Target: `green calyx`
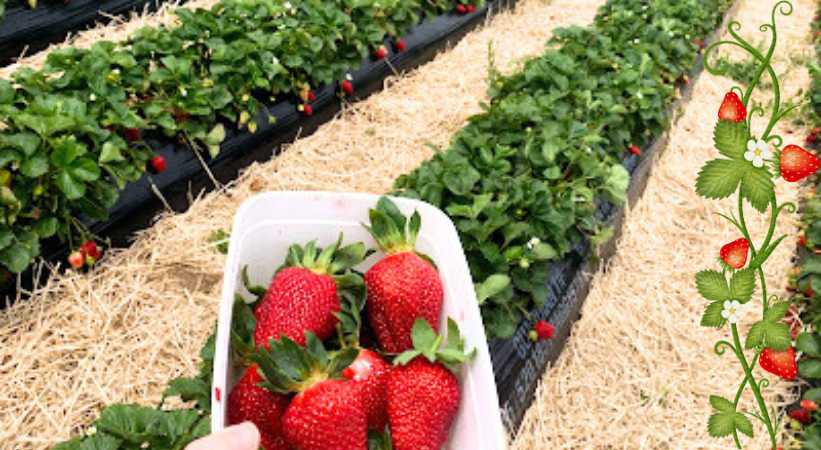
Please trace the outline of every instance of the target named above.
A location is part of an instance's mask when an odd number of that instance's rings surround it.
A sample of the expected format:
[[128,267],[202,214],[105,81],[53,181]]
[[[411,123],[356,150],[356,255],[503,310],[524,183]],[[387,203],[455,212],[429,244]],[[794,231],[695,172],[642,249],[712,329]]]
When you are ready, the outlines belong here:
[[306,332],[306,347],[302,347],[287,337],[270,341],[269,349],[261,348],[251,356],[251,360],[257,364],[264,378],[261,384],[264,388],[276,393],[285,394],[304,391],[322,381],[330,379],[338,379],[342,371],[356,359],[359,351],[351,348],[343,349],[336,352],[328,352],[320,340],[312,332]]
[[351,269],[362,262],[369,254],[364,244],[360,242],[341,247],[343,236],[341,232],[338,239],[333,245],[323,249],[318,247],[316,241],[312,241],[303,246],[296,244],[290,246],[284,267],[298,267],[305,268],[319,274],[327,274],[335,277],[342,276]]
[[369,210],[370,226],[364,225],[376,241],[380,249],[388,254],[414,251],[416,242],[421,224],[421,217],[417,211],[409,219],[403,215],[394,202],[387,197],[379,198],[376,208]]
[[421,356],[433,363],[439,362],[455,373],[459,366],[474,357],[476,353],[475,348],[468,352],[465,351],[465,343],[458,326],[453,319],[448,318],[448,333],[444,348],[440,348],[443,337],[437,334],[425,319],[419,318],[414,322],[412,330],[413,349],[405,352],[396,357],[393,364],[404,365]]
[[339,337],[339,342],[343,348],[350,348],[359,349],[361,332],[363,322],[362,315],[366,302],[366,293],[363,284],[363,289],[347,289],[341,299],[340,306],[340,311],[335,314],[339,321],[337,325],[337,333]]

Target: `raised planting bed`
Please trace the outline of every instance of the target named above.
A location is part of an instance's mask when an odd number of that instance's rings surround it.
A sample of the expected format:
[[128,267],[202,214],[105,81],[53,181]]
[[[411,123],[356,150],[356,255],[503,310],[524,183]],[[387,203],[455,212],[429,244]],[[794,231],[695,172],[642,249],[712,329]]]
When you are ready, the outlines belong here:
[[[449,213],[459,229],[478,290],[488,334],[497,338],[490,341],[497,386],[508,429],[516,432],[547,364],[559,356],[588,292],[593,274],[613,253],[624,216],[623,202],[634,204],[644,190],[654,156],[666,146],[669,120],[693,92],[689,81],[702,73],[702,58],[698,48],[715,39],[722,18],[731,16],[736,8],[724,3],[712,3],[712,14],[687,18],[681,15],[688,6],[675,2],[662,2],[644,22],[635,19],[647,10],[641,2],[613,0],[599,13],[592,30],[559,32],[556,41],[562,47],[526,64],[523,74],[500,80],[488,112],[471,120],[471,124],[455,139],[452,147],[397,184],[402,193],[429,201]],[[649,70],[629,76],[631,53],[645,46],[663,69]],[[536,321],[545,319],[556,328],[552,340],[535,344],[527,337]],[[659,21],[677,19],[681,36],[659,36]],[[582,209],[559,205],[567,189],[585,197]],[[548,103],[568,92],[584,92],[579,98],[559,105]],[[586,106],[597,102],[627,107],[601,111]],[[555,156],[575,149],[587,147],[587,156]],[[686,37],[686,43],[696,42],[688,54],[674,39]],[[623,185],[618,180],[616,166],[625,167]],[[554,154],[549,162],[539,158],[545,150]],[[585,177],[585,184],[573,185],[573,176]],[[680,61],[674,68],[663,64],[669,60]],[[549,105],[554,109],[536,112],[542,104]],[[494,155],[485,149],[505,147]],[[681,89],[682,95],[677,99],[674,88]],[[630,83],[642,86],[631,92]],[[605,68],[581,69],[599,64]],[[657,97],[644,104],[649,94]],[[551,138],[539,137],[540,130]],[[528,154],[536,147],[540,154]],[[590,168],[598,163],[607,167]]]
[[[226,0],[211,11],[178,11],[182,23],[175,28],[143,29],[123,44],[98,43],[88,50],[66,49],[51,53],[42,72],[21,71],[15,74],[16,87],[0,80],[0,115],[11,127],[0,135],[0,141],[11,150],[0,164],[5,187],[0,234],[0,265],[19,273],[41,254],[51,259],[64,257],[68,249],[63,243],[97,234],[110,237],[115,245],[126,244],[131,232],[149,224],[153,215],[165,205],[155,195],[152,183],[176,209],[185,210],[190,189],[213,188],[201,158],[218,180],[230,180],[251,161],[269,159],[282,142],[290,142],[297,133],[310,133],[340,110],[340,82],[350,77],[354,97],[362,97],[380,88],[382,80],[396,70],[406,70],[431,59],[438,50],[452,43],[495,11],[513,5],[513,0],[497,0],[477,8],[473,1],[405,2],[388,10],[366,5],[352,11],[343,2],[338,6],[310,2],[284,9],[279,3],[263,1],[253,5]],[[341,38],[305,41],[306,34],[320,34],[330,24],[340,27]],[[146,163],[155,155],[165,159],[166,172],[146,176]],[[198,50],[184,43],[205,35],[211,36]],[[373,55],[383,48],[384,59]],[[22,276],[24,287],[32,277]],[[384,14],[377,20],[371,19],[374,13]],[[248,17],[251,12],[268,11]]]
[[51,44],[63,41],[68,35],[99,23],[108,23],[116,16],[121,16],[134,11],[140,12],[145,11],[150,12],[158,9],[164,0],[42,0],[33,8],[25,0],[13,0],[5,3],[5,12],[0,15],[0,64],[5,65],[24,53],[29,55],[46,48]]

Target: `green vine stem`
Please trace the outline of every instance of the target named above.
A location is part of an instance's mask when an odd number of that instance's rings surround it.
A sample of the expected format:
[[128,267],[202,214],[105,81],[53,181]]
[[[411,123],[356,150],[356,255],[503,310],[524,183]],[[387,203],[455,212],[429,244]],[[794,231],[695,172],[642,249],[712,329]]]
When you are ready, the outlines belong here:
[[[768,22],[759,27],[760,32],[769,34],[769,45],[765,53],[760,51],[740,36],[741,24],[735,20],[728,25],[729,39],[717,41],[706,48],[704,58],[705,69],[712,74],[724,75],[730,66],[722,59],[715,66],[710,57],[718,48],[726,46],[740,48],[757,62],[752,82],[745,88],[733,86],[721,106],[715,132],[715,144],[722,157],[707,162],[699,174],[695,189],[702,197],[720,199],[737,195],[737,204],[735,213],[719,214],[737,228],[742,237],[721,247],[721,270],[703,270],[696,275],[696,283],[700,294],[710,302],[702,318],[702,326],[720,328],[729,323],[731,340],[718,340],[713,349],[719,357],[731,349],[745,375],[736,388],[733,401],[717,396],[710,396],[710,402],[715,412],[708,421],[708,432],[715,437],[732,437],[737,448],[742,449],[741,434],[753,438],[754,432],[749,416],[762,423],[768,434],[772,448],[776,448],[781,422],[775,411],[768,408],[762,391],[770,385],[769,379],[755,376],[754,370],[757,365],[774,374],[791,380],[795,375],[796,364],[788,327],[781,322],[790,304],[777,296],[768,294],[764,266],[768,258],[786,236],[775,236],[777,221],[782,211],[793,212],[797,209],[794,203],[778,203],[773,181],[780,173],[788,181],[796,181],[814,173],[819,165],[816,156],[796,146],[781,147],[783,140],[781,136],[772,134],[776,123],[794,108],[782,106],[780,80],[772,64],[778,42],[777,15],[790,16],[794,9],[790,1],[782,0],[774,5]],[[737,323],[754,293],[757,283],[761,289],[761,319],[754,323],[743,340]],[[745,215],[748,205],[760,213],[769,213],[766,235],[757,244],[749,229]],[[773,96],[768,118],[764,107],[752,100],[756,88],[765,74],[771,79]],[[754,410],[744,411],[740,404],[744,392],[749,389],[754,398]],[[753,120],[755,116],[768,119],[759,137],[753,134]],[[753,351],[752,359],[748,359],[745,350]]]

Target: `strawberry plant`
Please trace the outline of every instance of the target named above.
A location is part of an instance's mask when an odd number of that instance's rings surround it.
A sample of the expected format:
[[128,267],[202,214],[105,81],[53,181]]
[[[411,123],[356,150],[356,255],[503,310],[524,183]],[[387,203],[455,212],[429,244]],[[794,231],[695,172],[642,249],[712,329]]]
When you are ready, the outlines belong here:
[[631,176],[622,164],[633,146],[645,146],[669,125],[668,109],[675,99],[676,82],[689,71],[701,50],[692,40],[704,37],[717,26],[728,4],[719,0],[653,1],[611,0],[600,10],[592,27],[557,29],[551,47],[542,56],[528,61],[521,72],[507,77],[493,75],[490,87],[491,102],[456,136],[449,147],[411,173],[398,178],[395,185],[397,194],[424,200],[443,209],[455,222],[475,281],[487,332],[494,337],[510,337],[529,310],[543,304],[548,296],[551,263],[565,256],[587,240],[596,245],[612,235],[599,208],[605,203],[622,204]]
[[[795,349],[792,344],[790,327],[782,322],[792,303],[768,293],[763,267],[771,254],[786,236],[773,236],[778,217],[783,210],[795,211],[793,203],[777,203],[773,179],[780,176],[789,182],[799,181],[815,173],[819,166],[817,156],[795,145],[782,146],[783,139],[773,133],[773,127],[792,109],[781,102],[779,79],[771,64],[778,40],[776,14],[789,15],[794,10],[788,1],[780,1],[774,7],[770,22],[761,26],[760,30],[771,33],[767,53],[762,53],[739,35],[740,23],[732,22],[728,29],[732,39],[713,43],[705,50],[705,68],[712,73],[723,74],[727,66],[713,66],[708,58],[714,50],[725,45],[741,48],[757,61],[752,80],[745,90],[735,86],[725,97],[718,110],[718,120],[714,133],[715,145],[721,156],[706,163],[699,173],[695,188],[698,194],[708,199],[722,199],[737,195],[737,208],[735,212],[721,215],[737,229],[741,237],[719,249],[719,268],[703,270],[696,275],[696,283],[699,293],[709,302],[701,320],[702,326],[728,330],[731,338],[717,341],[713,350],[720,356],[731,351],[744,373],[744,378],[735,390],[734,397],[710,396],[710,403],[714,410],[708,421],[708,433],[714,437],[732,437],[737,447],[742,448],[740,435],[754,436],[753,418],[766,427],[773,449],[777,445],[780,423],[776,410],[767,407],[762,391],[771,383],[767,378],[758,376],[754,370],[757,364],[765,371],[787,380],[794,379],[798,371]],[[752,121],[754,114],[765,117],[765,109],[752,98],[756,87],[765,74],[771,79],[774,98],[767,122],[760,130],[755,130]],[[745,211],[748,206],[758,213],[769,213],[769,226],[765,235],[758,240],[752,235],[747,226]],[[744,338],[739,329],[739,324],[747,310],[754,306],[753,298],[757,282],[761,298],[761,313]],[[740,405],[742,395],[749,388],[756,401],[750,409]],[[803,419],[807,412],[802,410],[794,413]]]

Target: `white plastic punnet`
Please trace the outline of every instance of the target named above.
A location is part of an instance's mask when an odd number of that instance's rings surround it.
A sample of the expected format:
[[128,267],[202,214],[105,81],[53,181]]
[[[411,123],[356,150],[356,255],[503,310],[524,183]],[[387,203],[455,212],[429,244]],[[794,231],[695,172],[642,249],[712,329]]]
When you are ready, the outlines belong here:
[[[228,394],[236,379],[229,349],[233,302],[237,291],[250,298],[250,294],[244,291],[240,277],[241,268],[246,265],[252,284],[267,285],[286,256],[287,248],[294,243],[303,244],[316,239],[322,248],[335,242],[342,231],[345,244],[362,241],[370,248],[376,248],[376,244],[362,224],[368,222],[368,210],[376,206],[379,196],[367,194],[318,192],[271,192],[257,195],[246,201],[239,210],[234,221],[225,271],[219,315],[212,395],[212,431],[218,431],[226,426],[226,406]],[[418,209],[422,222],[416,248],[431,257],[437,265],[444,285],[444,302],[441,332],[446,333],[446,316],[456,320],[466,340],[466,348],[476,348],[476,358],[463,366],[459,375],[462,394],[460,408],[447,448],[451,450],[504,450],[506,446],[506,433],[503,427],[491,361],[479,308],[467,264],[455,227],[448,217],[438,209],[424,202],[394,197],[394,201],[406,216]],[[364,271],[383,255],[377,252],[356,269]]]

